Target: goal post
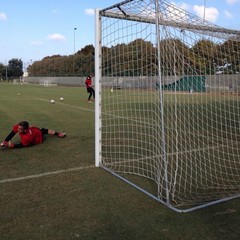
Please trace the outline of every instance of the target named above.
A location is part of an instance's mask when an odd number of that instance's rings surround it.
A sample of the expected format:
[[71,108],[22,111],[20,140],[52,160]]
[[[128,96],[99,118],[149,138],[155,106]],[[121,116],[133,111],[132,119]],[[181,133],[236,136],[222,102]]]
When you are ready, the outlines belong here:
[[223,28],[196,16],[164,0],[126,0],[102,10],[96,10],[95,19],[95,89],[96,93],[95,104],[95,165],[108,171],[173,210],[179,212],[187,212],[232,199],[240,197],[240,76],[240,31]]
[[101,75],[101,56],[100,52],[101,48],[101,23],[100,18],[99,11],[97,8],[95,11],[95,36],[96,34],[95,41],[95,93],[96,91],[95,98],[95,166],[98,168],[101,162],[101,141],[100,143],[101,137],[101,109],[100,105],[101,99],[101,87],[100,83]]

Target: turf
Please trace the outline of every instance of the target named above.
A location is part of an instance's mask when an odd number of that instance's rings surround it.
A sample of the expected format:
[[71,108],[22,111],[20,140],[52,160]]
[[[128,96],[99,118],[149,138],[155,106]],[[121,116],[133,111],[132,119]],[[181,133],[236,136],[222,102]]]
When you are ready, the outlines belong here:
[[[172,211],[101,169],[94,167],[94,105],[87,102],[87,94],[85,88],[63,87],[56,86],[48,87],[33,85],[7,84],[0,83],[0,114],[1,118],[0,131],[0,139],[4,139],[11,129],[12,125],[22,120],[28,120],[33,125],[67,132],[67,137],[63,139],[48,136],[43,144],[29,148],[9,150],[0,150],[0,239],[28,240],[39,239],[53,240],[70,239],[117,239],[150,239],[188,240],[217,239],[239,239],[240,233],[239,227],[240,217],[240,200],[238,199],[189,213],[176,213]],[[55,104],[49,103],[50,99],[55,99]],[[64,97],[64,101],[60,101],[59,97]]]

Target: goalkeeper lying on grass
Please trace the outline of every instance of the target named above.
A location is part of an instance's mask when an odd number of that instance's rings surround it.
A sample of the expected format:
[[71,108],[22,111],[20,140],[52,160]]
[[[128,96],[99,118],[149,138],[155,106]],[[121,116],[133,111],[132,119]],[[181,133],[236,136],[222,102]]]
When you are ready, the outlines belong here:
[[[48,134],[49,135],[54,135],[59,137],[60,138],[64,138],[66,135],[66,133],[58,132],[49,129],[34,127],[30,127],[28,122],[26,121],[22,121],[17,124],[13,126],[12,130],[2,143],[0,145],[1,147],[10,148],[19,148],[26,147],[42,143],[44,135]],[[21,138],[20,143],[15,144],[11,143],[11,139],[18,133],[20,137]]]

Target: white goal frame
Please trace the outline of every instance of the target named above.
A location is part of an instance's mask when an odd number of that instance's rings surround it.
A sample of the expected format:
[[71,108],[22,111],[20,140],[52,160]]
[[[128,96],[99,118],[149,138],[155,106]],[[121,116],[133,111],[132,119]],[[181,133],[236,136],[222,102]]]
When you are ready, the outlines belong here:
[[[197,69],[198,59],[193,63],[186,63],[186,59],[179,50],[177,38],[193,48],[192,42],[196,34],[198,41],[201,37],[206,43],[217,39],[235,42],[239,42],[240,31],[223,28],[191,14],[163,0],[126,0],[104,9],[95,11],[95,148],[95,166],[100,167],[173,210],[177,212],[189,212],[240,197],[240,164],[236,159],[240,159],[240,142],[240,134],[234,126],[240,118],[240,111],[234,115],[234,121],[226,116],[234,113],[226,113],[226,109],[217,103],[223,98],[225,108],[232,100],[234,105],[230,108],[237,108],[239,99],[238,94],[240,86],[236,83],[238,78],[237,74],[227,71],[232,64],[224,60],[224,66],[215,64],[202,66]],[[128,45],[138,39],[138,34],[134,40],[134,33],[128,32],[130,41],[120,37],[128,31],[137,32],[141,24],[145,24],[144,29],[140,29],[142,36],[149,40],[144,34],[146,26],[155,25],[155,32],[148,33],[155,36],[156,40],[153,45],[156,50],[157,70],[153,70],[151,75],[143,75],[131,76],[122,74],[117,76],[117,71],[107,75],[104,66],[105,62],[115,61],[116,57],[109,59],[104,59],[104,48],[108,48],[109,52],[115,47]],[[141,153],[136,152],[136,160],[132,154],[134,150],[134,137],[125,138],[123,132],[127,132],[124,128],[134,129],[134,134],[139,137],[137,144],[144,145],[147,138],[142,140],[135,127],[124,125],[125,119],[117,126],[113,126],[114,122],[105,116],[113,114],[113,118],[127,118],[128,111],[120,113],[110,105],[114,103],[117,107],[129,98],[126,94],[135,94],[134,103],[124,102],[125,106],[131,105],[137,108],[132,110],[139,118],[143,114],[155,114],[150,112],[144,113],[140,106],[156,107],[160,112],[156,114],[159,133],[156,156],[148,156],[144,149],[140,149]],[[191,109],[195,111],[196,106],[204,105],[196,111],[200,118],[205,113],[208,99],[213,103],[213,107],[220,110],[215,110],[209,115],[220,114],[225,114],[226,118],[217,124],[219,129],[213,129],[214,125],[206,123],[208,129],[200,131],[204,123],[200,122],[193,117],[197,130],[193,133],[185,132],[190,130],[184,125],[180,128],[181,123],[179,119],[183,114],[186,119]],[[178,117],[171,116],[173,122],[166,124],[168,111],[164,112],[166,104],[166,98],[172,105],[171,111]],[[235,130],[229,138],[224,130],[224,124],[232,121]],[[229,157],[229,161],[221,156],[224,146],[224,137],[231,144],[225,147]],[[118,28],[113,26],[118,21],[127,21],[135,23],[128,29],[120,23]],[[147,8],[139,13],[132,7],[146,3]],[[165,47],[166,55],[164,55],[161,40],[175,39]],[[182,111],[178,109],[180,95],[184,97],[185,105]],[[196,87],[197,81],[204,82],[204,94]],[[144,123],[143,119],[131,120],[131,126],[135,120],[136,125],[147,124],[151,125],[151,122]],[[149,180],[156,183],[157,191],[148,188]],[[185,137],[191,138],[193,136],[194,147],[190,151],[187,147],[190,143],[191,139],[186,140]],[[127,149],[122,144],[129,145],[129,153],[118,152],[122,148]],[[174,13],[185,21],[170,20]],[[161,59],[166,60],[171,58],[169,66],[163,66]],[[146,93],[147,102],[142,103],[139,99]],[[103,27],[103,19],[111,19],[111,22]],[[132,70],[141,71],[146,68],[143,64],[135,70],[132,66]],[[134,162],[139,160],[141,170],[137,170]],[[106,123],[112,125],[111,132],[103,130],[107,128]],[[103,38],[107,39],[111,34],[116,37],[106,42]],[[103,147],[111,149],[108,157]],[[114,102],[114,98],[121,98],[121,103]],[[145,186],[140,186],[141,179],[145,179]],[[220,73],[224,72],[225,79],[223,83]],[[203,138],[210,139],[207,143],[201,142]],[[191,200],[185,199],[181,201],[189,193]],[[208,176],[208,167],[214,176]],[[165,71],[172,71],[173,73],[166,76]],[[217,134],[217,141],[213,135],[215,130]],[[124,137],[121,139],[116,139],[118,134]],[[148,161],[154,164],[146,164],[146,169],[143,168]],[[175,203],[175,195],[179,194],[178,198]],[[186,146],[187,151],[182,147],[181,143]],[[240,44],[239,48],[235,50],[240,54]],[[116,137],[107,139],[107,135]],[[123,158],[126,154],[126,166]],[[198,48],[196,55],[201,54]],[[147,132],[150,127],[142,130]],[[206,120],[211,122],[211,116]],[[202,74],[196,73],[200,69]],[[200,174],[201,181],[197,179]],[[172,137],[168,138],[171,131]],[[113,145],[115,140],[118,145]],[[230,176],[226,171],[231,171]],[[222,58],[218,54],[217,59]],[[201,143],[198,150],[198,142]],[[114,30],[118,33],[113,35]],[[150,142],[154,139],[149,137]],[[117,155],[112,158],[111,154]],[[111,111],[106,110],[108,106]],[[214,153],[220,155],[215,157]],[[136,180],[135,176],[141,178]],[[132,65],[128,61],[128,66]],[[114,129],[118,130],[114,134]],[[227,148],[233,146],[231,150]],[[222,160],[223,165],[219,165]],[[203,191],[205,195],[201,197]],[[199,158],[202,154],[203,159]],[[188,162],[189,166],[184,165]],[[124,94],[125,98],[120,95]],[[190,68],[188,64],[192,64]],[[151,121],[150,117],[147,121]]]

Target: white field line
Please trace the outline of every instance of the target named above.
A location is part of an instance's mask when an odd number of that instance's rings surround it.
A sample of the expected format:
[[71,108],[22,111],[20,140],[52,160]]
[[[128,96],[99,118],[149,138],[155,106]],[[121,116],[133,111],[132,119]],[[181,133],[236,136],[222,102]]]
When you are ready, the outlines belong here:
[[71,172],[76,171],[92,168],[96,167],[94,165],[90,165],[88,166],[79,167],[66,169],[61,170],[48,172],[32,175],[25,176],[21,177],[6,179],[0,180],[0,184],[4,183],[20,181],[30,179],[38,178],[52,175],[56,175],[58,174]]
[[[91,112],[94,112],[94,110],[90,109],[77,106],[71,105],[72,104],[67,104],[63,102],[56,102],[56,100],[54,104],[58,104],[63,105],[74,108],[83,110]],[[49,102],[49,99],[46,99],[38,98],[38,100]]]

